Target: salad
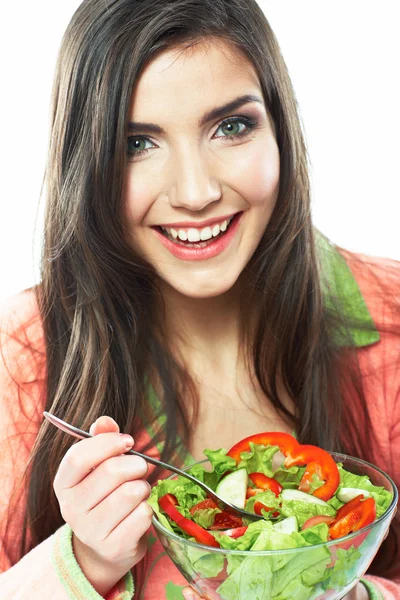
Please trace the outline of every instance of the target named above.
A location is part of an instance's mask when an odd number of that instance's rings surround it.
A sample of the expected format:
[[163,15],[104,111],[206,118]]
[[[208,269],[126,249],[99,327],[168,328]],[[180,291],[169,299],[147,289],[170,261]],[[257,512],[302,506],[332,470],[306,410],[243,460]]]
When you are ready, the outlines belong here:
[[[303,596],[294,591],[304,587],[304,598],[310,597],[309,592],[317,583],[324,590],[347,585],[348,572],[361,556],[359,549],[370,532],[364,531],[357,536],[340,543],[340,538],[362,529],[384,514],[392,502],[393,495],[384,488],[373,485],[366,475],[360,476],[347,471],[324,450],[315,446],[299,444],[293,436],[278,432],[265,432],[241,440],[228,451],[221,449],[204,451],[212,470],[206,470],[202,464],[195,464],[188,472],[206,484],[221,497],[232,504],[263,517],[257,521],[247,520],[222,509],[199,487],[184,477],[161,480],[153,488],[148,501],[160,523],[168,530],[186,539],[211,548],[242,551],[284,550],[314,546],[310,551],[300,553],[294,566],[292,556],[279,555],[268,561],[263,557],[260,574],[265,579],[267,571],[272,573],[279,588],[274,597],[285,598],[283,591],[288,590],[287,598]],[[224,554],[216,552],[212,554],[203,549],[188,545],[185,550],[192,555],[185,559],[195,562],[202,577],[216,577],[224,567]],[[227,575],[217,591],[223,598],[237,598],[233,591],[249,572],[249,567],[243,571],[246,560],[232,553],[228,558]],[[332,553],[325,544],[329,540],[339,541]],[[249,577],[254,578],[255,569],[254,556]]]

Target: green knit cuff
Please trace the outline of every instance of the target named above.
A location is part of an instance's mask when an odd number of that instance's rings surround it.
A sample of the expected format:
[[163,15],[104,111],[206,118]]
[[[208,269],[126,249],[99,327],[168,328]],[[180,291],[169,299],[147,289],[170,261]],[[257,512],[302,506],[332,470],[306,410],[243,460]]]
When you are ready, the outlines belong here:
[[[73,552],[72,539],[72,531],[68,524],[64,524],[54,535],[54,540],[52,558],[52,562],[59,579],[68,595],[71,600],[105,600],[98,593],[86,578],[76,560]],[[107,595],[106,600],[132,600],[134,592],[134,581],[130,570],[110,591]]]
[[360,581],[366,588],[368,592],[370,600],[384,600],[383,595],[379,589],[377,588],[375,584],[368,580],[361,577]]

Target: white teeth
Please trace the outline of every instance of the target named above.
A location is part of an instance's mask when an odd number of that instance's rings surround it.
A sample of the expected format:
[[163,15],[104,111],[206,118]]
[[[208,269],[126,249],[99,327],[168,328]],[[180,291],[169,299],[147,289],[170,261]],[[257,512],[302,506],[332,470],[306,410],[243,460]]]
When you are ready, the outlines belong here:
[[201,240],[200,232],[198,229],[190,228],[187,233],[187,238],[189,242],[197,242]]
[[196,228],[181,229],[177,230],[171,227],[161,227],[162,231],[173,240],[180,240],[188,243],[188,244],[201,242],[209,240],[214,237],[216,237],[222,232],[226,231],[233,218],[233,217],[227,219],[222,222],[211,227],[209,226],[205,227],[201,230]]
[[212,231],[210,227],[206,227],[202,229],[200,233],[200,239],[203,241],[205,241],[212,238]]
[[212,232],[213,237],[217,237],[215,236],[219,235],[220,231],[220,227],[218,224],[213,227]]

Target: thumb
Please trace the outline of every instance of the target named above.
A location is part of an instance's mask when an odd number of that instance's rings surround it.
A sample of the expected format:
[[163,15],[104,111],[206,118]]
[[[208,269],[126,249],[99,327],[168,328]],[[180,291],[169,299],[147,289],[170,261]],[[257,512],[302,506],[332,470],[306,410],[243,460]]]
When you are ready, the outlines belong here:
[[111,417],[107,416],[100,416],[91,426],[89,432],[93,435],[97,435],[101,433],[115,432],[119,432],[119,426]]

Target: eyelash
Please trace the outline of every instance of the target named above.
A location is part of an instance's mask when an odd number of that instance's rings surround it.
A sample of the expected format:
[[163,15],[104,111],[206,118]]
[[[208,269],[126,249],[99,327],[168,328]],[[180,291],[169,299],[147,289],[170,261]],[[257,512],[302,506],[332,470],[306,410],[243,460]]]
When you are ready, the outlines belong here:
[[[243,124],[247,127],[241,131],[239,133],[225,136],[217,136],[218,139],[229,140],[236,140],[245,137],[257,128],[258,124],[258,121],[245,116],[238,116],[234,117],[230,117],[220,122],[216,130],[216,132],[222,127],[231,123],[236,123]],[[146,154],[146,153],[153,148],[149,148],[136,152],[127,150],[128,157],[133,158]],[[143,140],[155,143],[148,136],[140,135],[130,136],[127,139],[128,145],[131,140]]]

